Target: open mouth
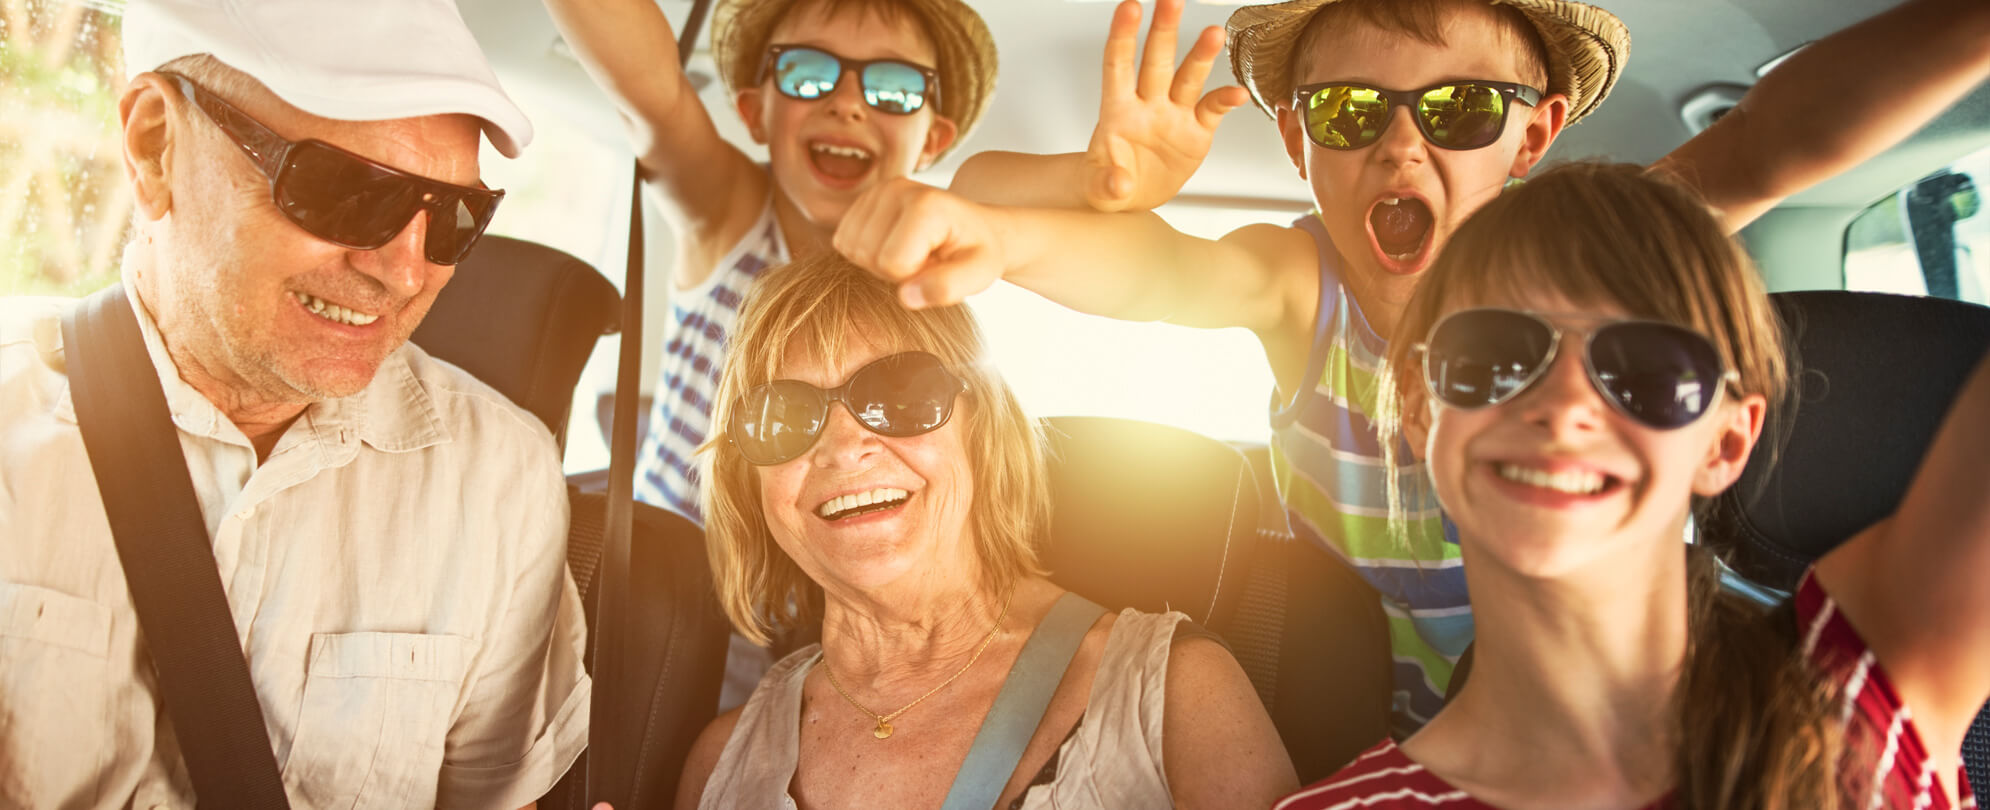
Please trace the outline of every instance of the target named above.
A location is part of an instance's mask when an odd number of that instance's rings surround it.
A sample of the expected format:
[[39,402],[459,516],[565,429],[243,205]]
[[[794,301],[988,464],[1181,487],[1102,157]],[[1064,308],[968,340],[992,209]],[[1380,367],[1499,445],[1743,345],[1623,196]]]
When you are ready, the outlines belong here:
[[1378,199],[1370,208],[1367,220],[1375,251],[1382,258],[1387,269],[1396,272],[1414,272],[1427,254],[1434,223],[1432,212],[1424,201],[1411,197],[1384,197]]
[[819,173],[834,180],[853,182],[859,180],[869,173],[874,163],[875,157],[870,151],[853,146],[820,142],[810,142],[808,151],[810,162]]
[[1494,472],[1503,479],[1524,485],[1568,495],[1589,497],[1615,491],[1623,485],[1622,479],[1599,471],[1591,470],[1568,470],[1553,472],[1511,463],[1497,463]]
[[890,510],[902,506],[909,498],[909,492],[894,488],[879,488],[868,491],[837,496],[818,506],[815,510],[819,517],[832,522],[868,514]]
[[319,317],[343,325],[361,327],[369,325],[378,320],[380,316],[357,312],[304,293],[293,291],[291,294],[306,310]]

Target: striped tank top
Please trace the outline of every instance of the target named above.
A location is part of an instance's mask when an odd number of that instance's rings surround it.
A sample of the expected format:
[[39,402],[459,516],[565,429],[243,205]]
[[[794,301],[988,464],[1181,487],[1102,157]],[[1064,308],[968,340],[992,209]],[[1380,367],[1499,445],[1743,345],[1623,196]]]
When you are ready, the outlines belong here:
[[[1377,403],[1376,377],[1386,348],[1339,279],[1340,259],[1317,216],[1306,215],[1293,224],[1312,235],[1319,249],[1320,294],[1314,336],[1301,384],[1289,402],[1274,402],[1270,458],[1278,490],[1294,534],[1331,552],[1356,569],[1380,594],[1389,626],[1393,661],[1395,731],[1403,736],[1422,726],[1440,708],[1456,662],[1473,637],[1472,617],[1455,529],[1443,518],[1423,465],[1411,458],[1407,444],[1399,445],[1396,468],[1388,467],[1372,419]],[[1408,507],[1406,543],[1389,535],[1388,478],[1396,475]]]
[[727,350],[726,344],[741,305],[755,280],[768,268],[787,263],[790,255],[778,225],[771,196],[760,217],[703,282],[691,289],[672,291],[669,317],[663,327],[663,347],[648,430],[639,453],[634,493],[638,500],[672,510],[702,525],[701,486],[694,451],[709,435],[713,402]]

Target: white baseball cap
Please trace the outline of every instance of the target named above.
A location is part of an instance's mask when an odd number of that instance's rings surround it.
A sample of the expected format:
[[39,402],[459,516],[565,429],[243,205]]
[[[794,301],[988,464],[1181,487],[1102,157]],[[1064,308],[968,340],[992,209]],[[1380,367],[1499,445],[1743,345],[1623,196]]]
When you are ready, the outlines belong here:
[[131,0],[124,13],[123,46],[127,75],[135,76],[187,55],[206,54],[259,80],[287,103],[317,116],[339,120],[368,121],[454,113],[477,116],[494,147],[507,157],[516,157],[533,136],[530,121],[504,91],[452,0]]

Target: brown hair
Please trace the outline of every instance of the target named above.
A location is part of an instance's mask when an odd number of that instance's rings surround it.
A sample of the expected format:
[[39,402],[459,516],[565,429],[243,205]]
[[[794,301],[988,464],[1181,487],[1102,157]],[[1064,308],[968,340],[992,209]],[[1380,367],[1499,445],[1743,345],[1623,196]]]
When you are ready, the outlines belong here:
[[764,272],[737,320],[715,398],[710,439],[698,449],[705,486],[706,542],[721,605],[740,634],[765,645],[773,633],[812,617],[820,590],[776,544],[764,517],[757,471],[729,442],[731,413],[748,389],[776,379],[793,353],[803,352],[835,364],[858,335],[874,336],[886,346],[931,352],[968,385],[954,419],[963,420],[975,482],[968,520],[981,568],[981,585],[989,593],[1005,593],[1021,578],[1044,575],[1037,552],[1050,515],[1043,434],[984,356],[985,341],[972,315],[963,305],[911,311],[900,305],[892,286],[830,251]]
[[[1457,0],[1340,0],[1323,6],[1314,12],[1292,51],[1291,74],[1298,85],[1317,79],[1306,77],[1311,57],[1323,43],[1346,35],[1353,23],[1364,23],[1385,32],[1400,34],[1431,45],[1445,46],[1446,5]],[[1493,4],[1489,7],[1517,57],[1518,80],[1550,92],[1566,92],[1566,88],[1548,88],[1548,50],[1537,27],[1522,12],[1509,6]],[[1475,77],[1495,80],[1502,77]]]
[[[1526,300],[1530,293],[1553,289],[1578,306],[1612,304],[1638,316],[1688,326],[1710,337],[1745,393],[1761,394],[1776,408],[1783,400],[1789,374],[1782,326],[1747,255],[1724,231],[1703,202],[1686,189],[1635,166],[1580,163],[1551,169],[1481,208],[1452,238],[1423,280],[1398,325],[1381,378],[1378,423],[1384,447],[1395,451],[1405,409],[1423,399],[1412,346],[1455,301]],[[1674,694],[1676,802],[1684,808],[1804,808],[1834,806],[1835,767],[1842,740],[1828,710],[1831,690],[1796,650],[1795,627],[1787,615],[1766,617],[1760,605],[1720,588],[1718,560],[1704,548],[1691,547],[1689,553],[1690,636],[1680,682]],[[1401,492],[1391,492],[1392,524],[1399,521]]]

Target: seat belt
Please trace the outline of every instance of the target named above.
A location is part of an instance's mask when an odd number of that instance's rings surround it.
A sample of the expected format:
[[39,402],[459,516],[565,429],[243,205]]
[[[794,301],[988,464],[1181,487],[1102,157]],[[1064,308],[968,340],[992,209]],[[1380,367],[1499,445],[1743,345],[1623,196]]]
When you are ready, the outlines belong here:
[[62,318],[64,348],[74,410],[160,691],[200,808],[288,808],[287,798],[175,425],[129,298],[119,284],[83,300]]
[[1090,627],[1106,612],[1102,607],[1070,591],[1064,593],[1033,632],[1018,655],[993,705],[988,711],[943,804],[942,810],[989,810],[999,798],[1042,719],[1050,701]]

